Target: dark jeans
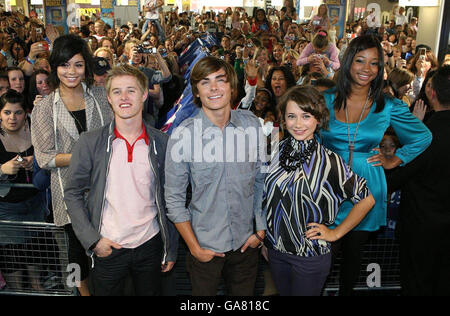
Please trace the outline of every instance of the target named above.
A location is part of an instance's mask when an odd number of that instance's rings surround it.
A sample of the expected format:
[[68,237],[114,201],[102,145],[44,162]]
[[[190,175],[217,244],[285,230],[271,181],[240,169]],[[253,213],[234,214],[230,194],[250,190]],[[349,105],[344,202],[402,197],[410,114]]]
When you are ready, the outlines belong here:
[[217,295],[218,287],[223,276],[227,291],[227,295],[234,296],[250,296],[254,295],[254,291],[258,267],[259,249],[248,247],[244,253],[241,253],[240,248],[236,251],[230,251],[225,253],[225,257],[215,257],[210,261],[206,263],[201,262],[196,259],[188,252],[186,260],[187,262],[187,270],[190,275],[193,296],[213,296]]
[[68,255],[69,263],[75,263],[79,265],[81,274],[81,281],[86,280],[89,275],[89,259],[86,255],[85,250],[76,236],[71,223],[64,226],[64,228],[68,241],[69,248],[68,249]]
[[268,251],[270,268],[274,282],[278,292],[282,296],[317,296],[321,295],[323,287],[330,272],[331,262],[331,253],[325,255],[309,257],[302,257],[290,254],[283,253],[270,249]]
[[360,272],[363,247],[370,237],[371,232],[365,231],[351,231],[342,238],[332,244],[333,262],[338,255],[340,250],[342,250],[342,258],[340,270],[339,291],[339,296],[349,296],[353,295],[353,289],[359,277]]
[[95,296],[119,296],[124,294],[124,282],[129,273],[133,282],[135,295],[142,296],[151,296],[160,295],[161,291],[161,268],[163,245],[160,233],[157,235],[142,245],[134,249],[114,249],[110,256],[103,258],[95,256],[95,260],[94,267],[91,272],[93,287],[93,292]]

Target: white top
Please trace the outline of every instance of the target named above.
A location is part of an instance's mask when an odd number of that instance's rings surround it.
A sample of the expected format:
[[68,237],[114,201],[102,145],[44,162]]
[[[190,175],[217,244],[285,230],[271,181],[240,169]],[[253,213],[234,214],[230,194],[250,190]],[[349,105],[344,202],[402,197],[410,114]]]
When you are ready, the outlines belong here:
[[379,27],[381,26],[380,19],[379,15],[374,12],[374,13],[369,14],[366,18],[366,21],[369,28],[374,28]]
[[[156,9],[146,12],[145,13],[145,18],[154,20],[159,19],[159,16],[158,9]],[[157,5],[157,0],[145,0],[144,5],[144,7],[153,7]]]
[[408,23],[407,17],[404,15],[396,15],[395,19],[396,25],[403,25]]

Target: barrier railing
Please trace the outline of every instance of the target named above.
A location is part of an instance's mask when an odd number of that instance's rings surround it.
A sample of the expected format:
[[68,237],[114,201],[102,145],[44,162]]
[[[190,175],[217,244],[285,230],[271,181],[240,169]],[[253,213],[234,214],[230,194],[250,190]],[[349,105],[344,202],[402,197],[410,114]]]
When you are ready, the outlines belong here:
[[[0,271],[6,282],[6,286],[0,290],[0,294],[66,296],[75,294],[75,288],[69,288],[67,284],[68,274],[68,241],[63,228],[47,223],[0,221]],[[399,247],[396,239],[383,233],[376,233],[365,246],[359,279],[354,290],[387,290],[399,292],[400,288]],[[175,267],[176,281],[176,295],[191,295],[191,290],[188,275],[185,266],[185,256],[187,248],[181,241],[177,263]],[[276,290],[267,286],[268,282],[267,264],[261,256],[258,272],[255,295],[275,294]],[[338,293],[340,258],[337,258],[324,289],[324,295],[333,295]],[[218,294],[224,294],[223,283]],[[0,277],[0,289],[2,285]]]
[[[386,229],[379,232],[374,233],[364,247],[360,270],[359,278],[353,289],[357,291],[371,290],[390,291],[399,294],[401,289],[400,278],[399,246],[398,242],[394,237],[394,231],[390,229]],[[324,295],[332,295],[338,292],[339,286],[339,275],[341,259],[338,255],[325,286]]]
[[63,228],[47,223],[4,221],[0,221],[0,272],[7,284],[0,290],[0,294],[23,295],[44,295],[65,296],[74,294],[73,288],[68,288],[66,284],[68,260],[68,241]]

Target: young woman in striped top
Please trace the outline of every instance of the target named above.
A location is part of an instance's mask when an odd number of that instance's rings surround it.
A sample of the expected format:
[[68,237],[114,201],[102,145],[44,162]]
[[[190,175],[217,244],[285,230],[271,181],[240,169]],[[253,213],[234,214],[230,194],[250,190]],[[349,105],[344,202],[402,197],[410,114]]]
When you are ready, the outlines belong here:
[[[265,184],[263,207],[267,214],[267,234],[265,243],[268,249],[269,264],[276,287],[280,295],[319,295],[329,273],[331,265],[331,248],[330,243],[339,239],[359,223],[369,211],[375,203],[366,185],[366,180],[355,174],[340,156],[319,144],[314,136],[322,128],[327,128],[329,114],[323,97],[315,88],[296,86],[287,91],[278,104],[281,114],[283,129],[288,132],[288,137],[281,141],[271,163]],[[354,208],[344,221],[333,230],[327,227],[334,223],[340,204],[346,199],[354,203]]]

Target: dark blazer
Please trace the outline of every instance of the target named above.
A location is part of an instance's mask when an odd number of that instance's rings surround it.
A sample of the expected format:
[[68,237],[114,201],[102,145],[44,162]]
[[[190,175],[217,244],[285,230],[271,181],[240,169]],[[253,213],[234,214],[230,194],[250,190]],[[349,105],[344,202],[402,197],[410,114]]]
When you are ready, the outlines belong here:
[[420,155],[415,159],[403,167],[399,168],[388,175],[388,186],[389,192],[395,191],[401,188],[402,196],[400,210],[404,212],[402,224],[413,225],[415,232],[426,231],[433,231],[433,238],[444,238],[448,241],[450,237],[447,232],[450,228],[450,208],[449,204],[450,190],[450,110],[437,112],[425,123],[432,133],[433,139],[431,145]]
[[450,191],[450,110],[434,113],[426,123],[433,136],[432,143],[422,154],[405,166],[391,172],[388,176],[388,184],[390,191],[401,190],[400,215],[396,230],[400,241],[400,277],[403,294],[408,296],[425,295],[450,295],[450,289],[448,285],[450,281],[450,236],[448,232],[450,228],[450,207],[449,203]]

